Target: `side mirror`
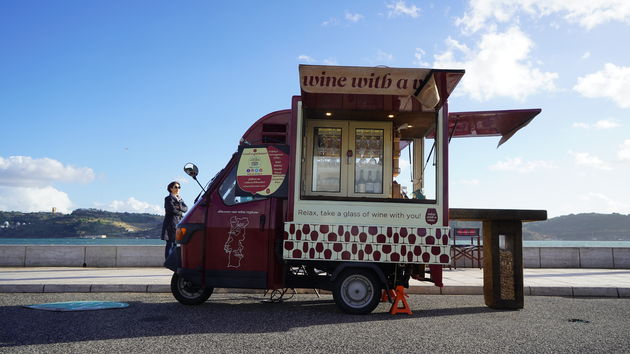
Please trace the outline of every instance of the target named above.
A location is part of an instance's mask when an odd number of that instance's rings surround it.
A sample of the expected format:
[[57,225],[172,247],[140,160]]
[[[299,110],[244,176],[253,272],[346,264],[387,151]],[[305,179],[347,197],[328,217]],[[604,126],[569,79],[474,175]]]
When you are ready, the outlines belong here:
[[[189,163],[185,164],[184,169],[185,173],[194,179],[198,184],[201,188],[203,193],[207,192],[206,191],[201,184],[197,179],[196,177],[197,177],[199,171],[198,167],[194,164],[189,162]],[[201,194],[201,193],[200,193],[195,200],[195,204]]]
[[187,163],[184,167],[184,169],[185,173],[192,177],[194,179],[196,179],[197,176],[199,171],[197,166],[195,164],[191,163]]

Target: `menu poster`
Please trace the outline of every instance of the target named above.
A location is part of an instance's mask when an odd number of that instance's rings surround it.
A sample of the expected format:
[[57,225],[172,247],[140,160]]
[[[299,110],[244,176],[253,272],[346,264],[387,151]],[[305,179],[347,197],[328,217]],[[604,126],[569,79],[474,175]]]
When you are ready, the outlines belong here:
[[288,181],[286,177],[288,172],[289,158],[289,145],[261,145],[259,146],[250,145],[239,147],[239,160],[237,168],[237,183],[236,196],[251,196],[255,194],[267,197],[275,197],[284,198],[288,197]]

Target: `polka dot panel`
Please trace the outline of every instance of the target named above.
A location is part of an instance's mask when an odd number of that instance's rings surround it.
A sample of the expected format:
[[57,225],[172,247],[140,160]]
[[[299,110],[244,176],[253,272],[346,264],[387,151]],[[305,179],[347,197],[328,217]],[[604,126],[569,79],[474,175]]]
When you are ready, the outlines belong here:
[[320,242],[290,241],[284,243],[283,255],[284,259],[322,260],[339,261],[409,263],[434,264],[450,264],[450,258],[449,253],[451,248],[444,246],[414,246],[414,248],[409,248],[404,245],[374,244],[373,245],[353,243],[337,243],[324,245]]
[[303,224],[285,223],[285,229],[284,240],[313,241],[321,240],[331,242],[343,242],[395,244],[422,245],[449,245],[449,228],[426,228],[408,227],[378,226],[336,225],[314,224]]
[[284,259],[291,259],[372,262],[436,264],[450,264],[449,228],[426,228],[382,226],[331,225],[285,223],[283,255]]

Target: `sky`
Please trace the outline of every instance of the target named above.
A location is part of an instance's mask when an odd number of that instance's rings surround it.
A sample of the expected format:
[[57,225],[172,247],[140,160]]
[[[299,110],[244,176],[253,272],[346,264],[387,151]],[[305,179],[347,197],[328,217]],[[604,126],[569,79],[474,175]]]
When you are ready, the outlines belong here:
[[190,205],[201,188],[182,171],[188,161],[200,166],[199,180],[204,184],[226,164],[246,129],[266,113],[289,108],[292,95],[299,95],[298,64],[464,69],[466,73],[449,100],[450,112],[466,111],[541,108],[542,113],[497,150],[498,137],[452,139],[450,147],[450,207],[475,208],[547,209],[549,217],[586,212],[630,214],[630,45],[630,1],[623,0],[317,1],[83,1],[1,0],[0,6],[0,210],[69,212],[80,207],[114,211],[162,213],[167,183],[179,180],[183,197]]

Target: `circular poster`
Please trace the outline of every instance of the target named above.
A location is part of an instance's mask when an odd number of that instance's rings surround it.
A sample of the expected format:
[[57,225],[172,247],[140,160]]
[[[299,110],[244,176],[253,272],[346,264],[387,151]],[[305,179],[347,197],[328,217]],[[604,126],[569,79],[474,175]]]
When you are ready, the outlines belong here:
[[[288,154],[277,147],[273,146],[263,146],[261,147],[249,147],[243,148],[241,154],[237,169],[237,183],[240,190],[247,193],[269,196],[276,194],[280,190],[284,183],[287,174],[289,158]],[[287,191],[283,191],[285,195]]]

